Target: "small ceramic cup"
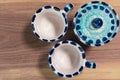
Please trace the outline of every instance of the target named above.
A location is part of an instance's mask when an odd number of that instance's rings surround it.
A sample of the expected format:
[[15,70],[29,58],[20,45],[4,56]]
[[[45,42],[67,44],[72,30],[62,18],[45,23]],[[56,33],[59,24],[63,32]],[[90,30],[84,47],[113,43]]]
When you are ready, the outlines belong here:
[[67,14],[73,9],[73,5],[70,3],[66,5],[63,10],[61,10],[57,7],[53,6],[46,6],[41,8],[36,11],[32,18],[32,24],[33,32],[37,38],[38,38],[43,41],[48,42],[54,42],[59,40],[64,36],[68,29],[68,25]]
[[56,45],[51,49],[49,54],[48,57],[48,62],[51,69],[54,73],[61,77],[68,78],[70,78],[77,75],[83,71],[83,68],[87,67],[88,68],[92,68],[92,69],[96,68],[96,64],[94,62],[86,60],[85,52],[84,51],[82,47],[76,43],[72,41],[66,40],[56,43]]

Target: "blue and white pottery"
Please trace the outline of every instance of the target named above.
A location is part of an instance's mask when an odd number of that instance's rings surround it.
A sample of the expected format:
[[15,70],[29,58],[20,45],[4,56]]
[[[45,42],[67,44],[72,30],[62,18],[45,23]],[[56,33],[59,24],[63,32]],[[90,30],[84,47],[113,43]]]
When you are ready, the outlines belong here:
[[108,4],[104,2],[98,1],[91,1],[93,2],[89,2],[85,4],[80,8],[79,9],[75,15],[73,22],[73,26],[75,34],[77,35],[81,42],[82,42],[87,45],[92,46],[101,46],[111,41],[115,36],[118,32],[119,26],[119,19],[118,15],[113,8],[113,7]]
[[85,52],[82,47],[78,44],[72,41],[66,40],[56,43],[54,47],[52,48],[51,49],[48,56],[48,62],[51,69],[54,73],[61,77],[66,78],[73,78],[71,77],[76,76],[82,72],[85,67],[94,69],[95,67],[96,69],[96,64],[94,62],[86,60],[86,57]]
[[66,5],[63,10],[61,10],[57,7],[53,6],[45,6],[41,8],[36,11],[32,18],[32,24],[33,32],[37,38],[38,38],[43,41],[48,42],[54,42],[59,40],[64,36],[68,29],[68,25],[67,14],[73,9],[73,5],[70,3]]

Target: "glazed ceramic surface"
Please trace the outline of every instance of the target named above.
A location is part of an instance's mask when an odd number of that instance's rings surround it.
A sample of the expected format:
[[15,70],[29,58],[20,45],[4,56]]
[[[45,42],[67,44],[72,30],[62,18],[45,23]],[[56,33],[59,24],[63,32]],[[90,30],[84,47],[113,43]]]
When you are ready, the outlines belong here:
[[74,18],[73,23],[74,31],[80,40],[81,41],[85,44],[91,46],[100,46],[105,44],[109,42],[114,38],[118,31],[119,27],[119,20],[118,15],[112,7],[108,4],[104,2],[98,1],[93,1],[88,3],[87,3],[82,6],[77,12]]
[[82,72],[84,67],[91,68],[96,68],[96,64],[93,62],[86,60],[86,58],[85,53],[82,47],[76,43],[72,41],[66,40],[64,41],[63,41],[56,43],[56,45],[51,49],[49,54],[48,57],[48,62],[51,69],[54,73],[61,77],[68,78],[70,78],[77,75]]
[[33,16],[32,20],[32,24],[33,32],[37,38],[38,38],[46,42],[52,42],[56,41],[60,39],[64,36],[68,29],[68,25],[67,14],[68,13],[73,9],[73,5],[71,4],[69,4],[65,6],[63,10],[61,10],[57,7],[51,6],[46,6],[41,8],[37,10]]

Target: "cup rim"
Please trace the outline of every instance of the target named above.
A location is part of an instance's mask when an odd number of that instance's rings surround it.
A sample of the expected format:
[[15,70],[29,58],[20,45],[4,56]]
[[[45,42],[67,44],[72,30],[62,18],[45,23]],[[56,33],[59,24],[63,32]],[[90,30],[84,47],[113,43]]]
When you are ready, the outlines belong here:
[[[89,46],[95,47],[96,46],[102,46],[108,43],[113,40],[113,39],[116,35],[118,33],[119,27],[119,18],[118,14],[117,14],[112,6],[102,1],[93,1],[89,2],[85,4],[80,8],[79,8],[74,17],[73,22],[73,27],[75,34],[79,39],[80,41]],[[85,40],[82,39],[77,32],[76,27],[76,21],[77,17],[79,14],[79,10],[81,10],[85,7],[88,7],[86,6],[90,4],[94,5],[99,4],[97,3],[104,5],[102,6],[106,6],[112,9],[116,15],[115,14],[116,19],[115,22],[116,20],[116,24],[115,28],[116,26],[116,31],[114,31],[112,38],[111,38],[106,41],[102,43],[96,44],[90,43]],[[101,41],[102,41],[102,40],[101,39]]]
[[[51,70],[57,75],[64,78],[71,78],[75,76],[76,76],[82,72],[84,67],[85,67],[84,62],[85,64],[86,58],[85,51],[83,49],[79,44],[73,41],[68,40],[64,40],[64,41],[59,42],[54,45],[50,50],[49,54],[48,55],[48,63]],[[63,74],[62,72],[58,72],[54,67],[52,63],[52,58],[51,57],[53,54],[55,49],[61,45],[63,45],[64,44],[69,44],[74,46],[80,50],[78,51],[82,52],[79,54],[83,54],[81,55],[82,57],[81,58],[83,62],[83,63],[78,70],[79,71],[77,71],[72,74]]]
[[[45,42],[54,42],[59,40],[64,37],[65,33],[66,34],[68,30],[68,24],[67,15],[64,11],[60,10],[61,9],[55,6],[44,6],[40,8],[34,13],[34,14],[32,18],[31,25],[32,23],[32,29],[35,36],[39,39]],[[34,22],[36,18],[37,15],[41,13],[41,12],[45,10],[50,10],[48,9],[52,9],[60,13],[61,13],[62,16],[64,20],[65,24],[63,32],[61,32],[61,34],[57,37],[53,39],[47,40],[49,39],[42,38],[35,30]]]

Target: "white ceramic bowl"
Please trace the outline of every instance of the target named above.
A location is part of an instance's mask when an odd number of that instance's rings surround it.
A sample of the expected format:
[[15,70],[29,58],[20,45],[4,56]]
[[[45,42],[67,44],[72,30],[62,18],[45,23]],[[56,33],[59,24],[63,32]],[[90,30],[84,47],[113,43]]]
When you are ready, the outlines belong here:
[[48,56],[48,62],[51,69],[54,73],[61,77],[68,78],[70,78],[77,75],[82,72],[83,68],[85,67],[90,68],[94,68],[92,69],[96,68],[96,64],[93,62],[86,60],[85,52],[84,51],[82,47],[76,43],[72,41],[66,40],[64,41],[58,42],[50,51],[49,55]]
[[37,38],[38,38],[43,41],[48,42],[52,42],[56,41],[60,39],[64,36],[68,29],[68,25],[67,14],[68,13],[73,9],[73,5],[70,3],[71,4],[67,4],[64,8],[65,9],[61,10],[57,7],[53,6],[46,6],[41,8],[37,10],[33,16],[32,20],[32,24],[33,32]]

